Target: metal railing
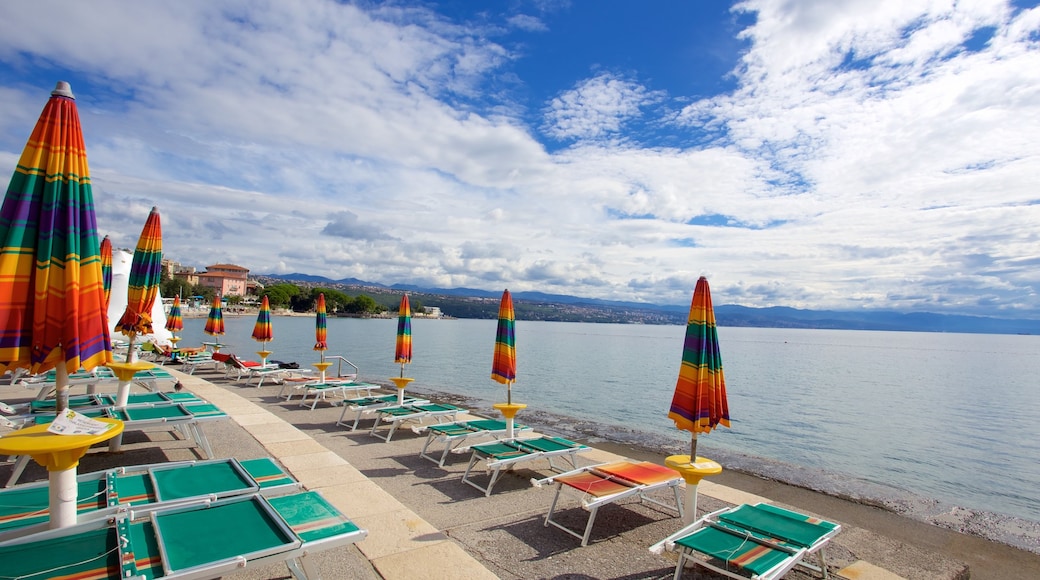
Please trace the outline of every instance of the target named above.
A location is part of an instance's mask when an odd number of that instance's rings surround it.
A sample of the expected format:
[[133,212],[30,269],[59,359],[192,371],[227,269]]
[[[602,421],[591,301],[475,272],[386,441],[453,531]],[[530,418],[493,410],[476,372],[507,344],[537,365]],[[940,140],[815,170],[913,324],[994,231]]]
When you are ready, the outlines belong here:
[[[359,367],[344,357],[338,355],[326,356],[325,361],[337,361],[335,378],[347,378],[356,379],[359,375]],[[353,374],[347,373],[349,374],[344,375],[342,370],[345,363],[346,364],[353,369]]]

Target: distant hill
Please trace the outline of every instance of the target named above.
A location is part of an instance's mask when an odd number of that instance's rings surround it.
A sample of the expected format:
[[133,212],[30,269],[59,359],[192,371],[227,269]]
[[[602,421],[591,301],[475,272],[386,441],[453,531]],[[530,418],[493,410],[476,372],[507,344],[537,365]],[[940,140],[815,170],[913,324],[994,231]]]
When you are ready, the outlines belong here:
[[[920,312],[910,313],[882,310],[836,311],[805,310],[786,307],[755,308],[735,305],[715,305],[716,322],[721,326],[943,332],[1008,334],[1040,334],[1040,319],[1015,319]],[[514,292],[513,296],[518,318],[528,320],[654,324],[686,324],[689,305],[658,305],[634,302],[612,301],[538,292]],[[408,292],[417,303],[439,307],[445,315],[458,318],[495,318],[501,292],[467,288],[427,288],[406,284],[383,285],[350,278],[335,280],[324,277],[297,273],[282,275],[257,275],[259,280],[285,281],[336,288],[354,296],[364,292],[388,307],[396,308],[396,301],[401,293]]]

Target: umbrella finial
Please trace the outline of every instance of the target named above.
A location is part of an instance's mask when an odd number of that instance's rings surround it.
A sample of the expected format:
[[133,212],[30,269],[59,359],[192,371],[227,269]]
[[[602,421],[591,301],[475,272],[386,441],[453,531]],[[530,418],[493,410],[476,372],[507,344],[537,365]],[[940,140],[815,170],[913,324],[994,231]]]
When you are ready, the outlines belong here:
[[69,83],[65,81],[58,81],[55,88],[50,95],[55,96],[61,96],[66,97],[71,99],[75,99],[73,94]]

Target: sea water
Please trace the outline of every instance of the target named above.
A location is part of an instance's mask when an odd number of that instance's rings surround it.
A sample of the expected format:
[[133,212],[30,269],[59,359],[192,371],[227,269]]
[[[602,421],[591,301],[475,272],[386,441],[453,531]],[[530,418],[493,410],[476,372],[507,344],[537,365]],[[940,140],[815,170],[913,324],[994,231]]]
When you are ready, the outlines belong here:
[[[719,327],[718,331],[732,425],[698,437],[698,454],[737,469],[854,500],[876,504],[908,516],[1040,552],[1040,357],[1040,336]],[[568,436],[616,442],[660,451],[662,456],[689,453],[689,433],[678,431],[667,415],[679,368],[685,327],[528,321],[516,321],[517,377],[511,392],[512,401],[529,405],[517,419]],[[414,359],[404,370],[416,390],[464,397],[476,410],[494,414],[490,404],[507,400],[506,387],[490,379],[496,320],[412,320]],[[397,319],[328,318],[328,356],[341,355],[358,366],[363,380],[386,384],[402,370],[393,361]],[[316,362],[313,317],[275,317],[271,359],[298,362],[303,369]],[[226,317],[225,350],[249,358],[261,345],[250,338],[255,316]],[[204,319],[186,319],[181,347],[215,339],[202,333]]]

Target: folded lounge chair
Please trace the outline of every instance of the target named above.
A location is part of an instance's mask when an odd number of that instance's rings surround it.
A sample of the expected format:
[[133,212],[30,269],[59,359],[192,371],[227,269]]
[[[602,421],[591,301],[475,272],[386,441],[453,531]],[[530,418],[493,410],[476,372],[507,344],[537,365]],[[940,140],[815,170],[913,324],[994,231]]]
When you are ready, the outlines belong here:
[[[369,434],[389,442],[401,425],[407,422],[421,424],[431,418],[434,422],[455,421],[459,413],[463,413],[467,410],[450,404],[427,403],[406,405],[386,407],[376,411],[377,418]],[[390,427],[385,436],[378,431],[383,422],[389,423]]]
[[[340,426],[349,426],[352,431],[357,429],[358,425],[365,415],[374,415],[378,410],[417,404],[426,404],[430,401],[405,394],[403,404],[398,404],[398,394],[383,395],[362,397],[344,400],[344,408],[339,419],[335,425]],[[348,412],[354,413],[352,422],[348,423],[347,416]]]
[[[121,509],[133,508],[141,512],[175,504],[258,492],[270,496],[298,491],[301,485],[268,457],[249,460],[226,459],[162,463],[114,468],[80,475],[77,479],[78,489],[77,518],[81,523],[90,519],[111,517]],[[0,541],[45,530],[49,519],[49,485],[47,480],[0,490]]]
[[[486,439],[498,439],[508,434],[506,421],[490,419],[481,419],[429,425],[417,425],[412,427],[413,432],[420,434],[427,433],[427,439],[418,455],[443,467],[444,463],[449,452],[461,453],[468,450],[474,444],[480,442],[487,443]],[[440,441],[444,445],[439,458],[427,453],[434,441]],[[521,425],[514,425],[514,433],[529,431],[532,428]]]
[[[542,436],[535,438],[505,440],[493,443],[475,445],[470,448],[473,452],[462,481],[484,492],[486,497],[489,496],[503,468],[510,470],[520,463],[543,459],[548,459],[550,470],[559,471],[552,460],[557,457],[563,457],[567,459],[572,469],[577,467],[576,462],[577,454],[591,450],[588,446],[557,437]],[[474,467],[479,460],[486,460],[485,470],[491,474],[486,488],[469,478]]]
[[118,515],[112,521],[98,520],[30,535],[0,544],[0,561],[4,562],[4,575],[28,579],[55,578],[145,578],[156,579],[215,578],[262,563],[284,561],[297,579],[318,578],[319,574],[307,558],[308,554],[351,544],[364,539],[368,532],[359,528],[314,490],[271,498],[253,494],[204,503],[181,505],[152,511],[144,518],[134,512]]
[[[659,554],[666,550],[676,550],[679,556],[674,576],[675,580],[680,579],[686,561],[705,567],[731,578],[752,578],[769,580],[780,578],[796,566],[802,566],[822,573],[824,578],[828,577],[823,548],[841,531],[840,525],[767,504],[761,503],[722,509],[707,515],[651,547],[649,551]],[[809,554],[819,554],[819,566],[810,565],[802,560]]]
[[[683,514],[683,504],[680,492],[681,476],[674,470],[649,462],[633,462],[627,460],[584,467],[552,477],[531,481],[537,487],[555,482],[558,487],[545,519],[544,526],[552,525],[581,540],[581,545],[586,547],[599,507],[636,495],[641,500],[662,507],[675,510],[681,518]],[[578,533],[551,519],[562,491],[566,487],[581,493],[581,506],[590,513],[583,533]],[[675,507],[646,496],[650,492],[668,488],[674,491]]]

